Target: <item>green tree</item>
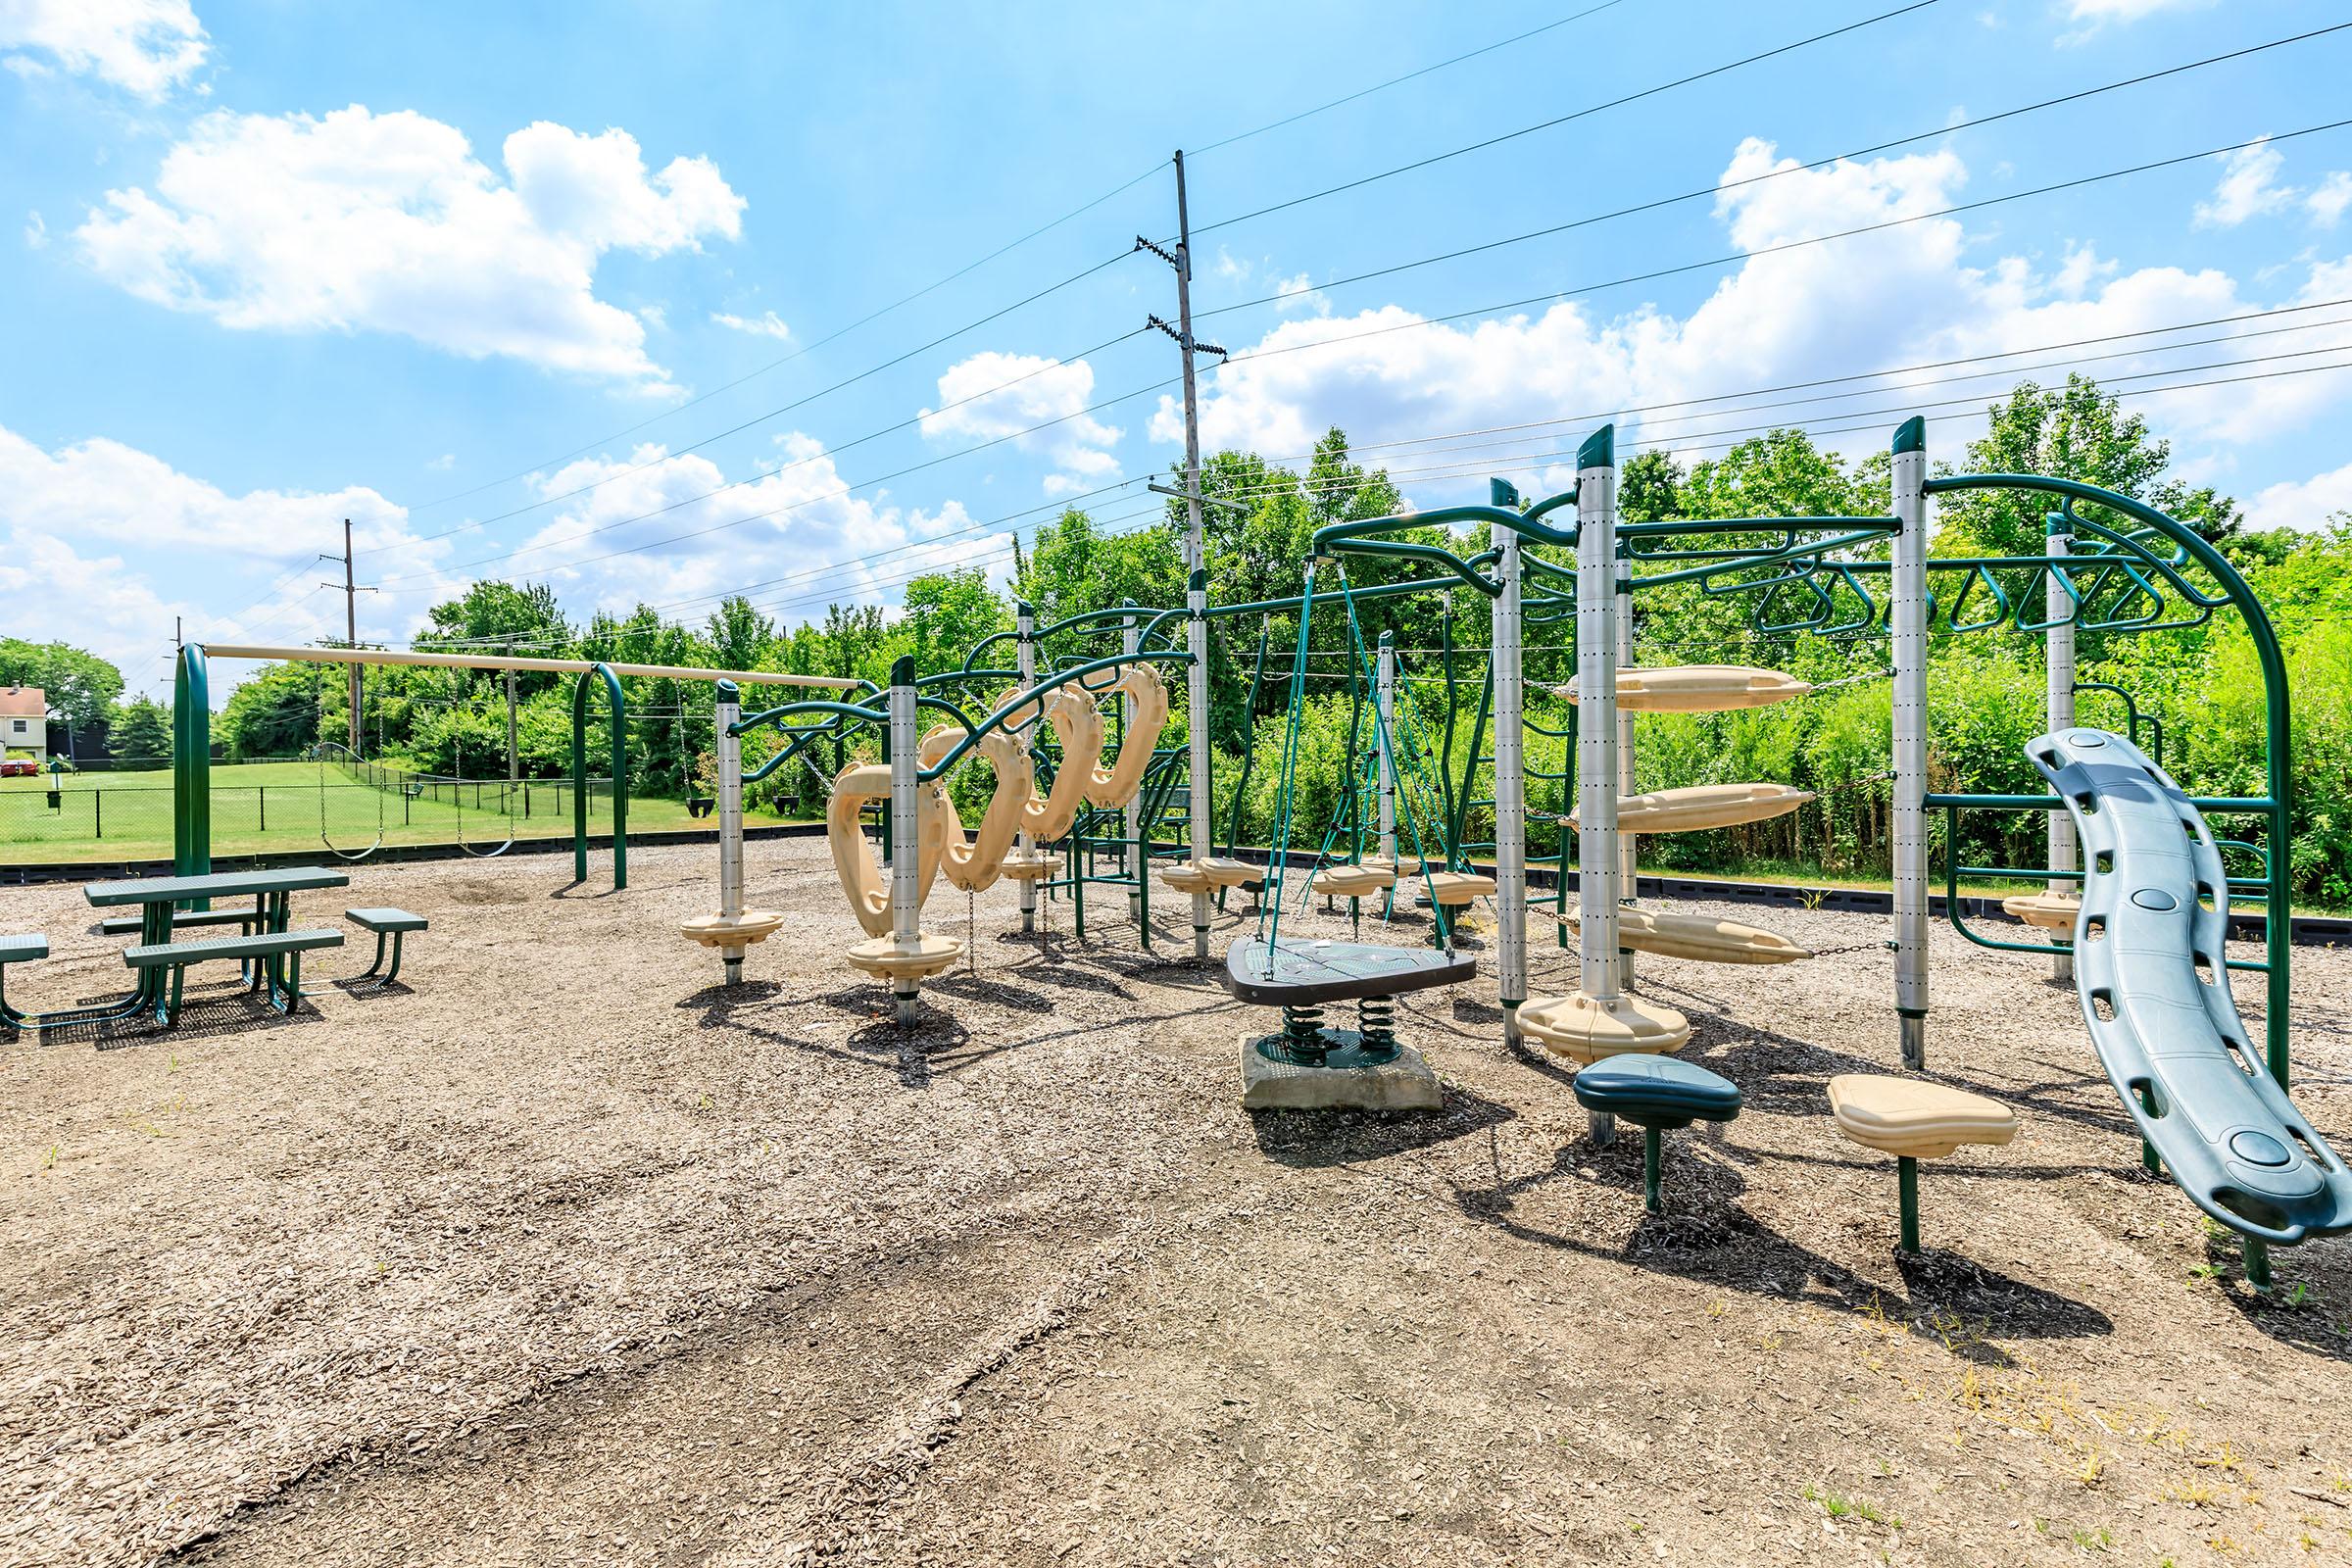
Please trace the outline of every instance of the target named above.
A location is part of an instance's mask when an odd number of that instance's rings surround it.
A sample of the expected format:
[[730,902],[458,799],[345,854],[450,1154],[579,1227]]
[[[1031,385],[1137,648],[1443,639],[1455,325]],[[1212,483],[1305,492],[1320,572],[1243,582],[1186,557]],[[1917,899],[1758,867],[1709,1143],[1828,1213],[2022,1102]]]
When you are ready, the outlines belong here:
[[119,762],[134,765],[157,763],[171,760],[172,742],[170,709],[143,696],[117,708],[109,728],[110,749]]
[[64,642],[37,644],[15,638],[0,638],[0,685],[37,687],[43,689],[50,710],[85,741],[97,739],[125,685],[121,670],[110,662]]
[[306,662],[264,665],[232,691],[216,729],[231,760],[245,760],[295,756],[317,743],[320,736],[323,690],[329,686],[341,688],[342,668]]

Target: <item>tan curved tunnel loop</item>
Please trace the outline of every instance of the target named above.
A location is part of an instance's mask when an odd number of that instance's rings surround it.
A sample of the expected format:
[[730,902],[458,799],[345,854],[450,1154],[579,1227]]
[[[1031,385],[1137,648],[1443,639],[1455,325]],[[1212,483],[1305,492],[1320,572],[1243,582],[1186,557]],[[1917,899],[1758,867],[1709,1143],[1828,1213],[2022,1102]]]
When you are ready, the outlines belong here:
[[[865,804],[890,798],[890,766],[885,763],[855,763],[844,769],[835,781],[827,811],[827,834],[838,878],[862,928],[872,937],[888,937],[892,932],[889,881],[866,848],[858,819]],[[953,808],[929,805],[918,809],[917,905],[925,901],[939,870],[945,846],[944,822],[953,819]],[[935,785],[926,787],[944,799],[945,790]]]
[[1086,797],[1093,760],[1100,756],[1104,736],[1104,721],[1093,700],[1064,686],[1043,700],[1045,721],[1054,730],[1064,761],[1046,796],[1029,800],[1024,807],[1020,828],[1041,843],[1054,843],[1068,833]]
[[[983,736],[977,748],[995,771],[995,787],[978,830],[968,838],[944,782],[933,788],[930,809],[940,817],[938,832],[944,848],[940,867],[954,887],[968,893],[984,892],[999,880],[1006,854],[1013,845],[1034,796],[1034,769],[1025,744],[1017,737],[999,729]],[[968,733],[959,725],[942,725],[925,734],[918,747],[919,764],[928,769]]]
[[1139,663],[1126,667],[1118,681],[1101,690],[1109,693],[1123,693],[1136,701],[1134,720],[1127,725],[1114,764],[1107,771],[1098,766],[1090,769],[1085,788],[1086,799],[1099,808],[1119,808],[1135,797],[1156,749],[1169,712],[1169,697],[1165,683],[1151,664]]

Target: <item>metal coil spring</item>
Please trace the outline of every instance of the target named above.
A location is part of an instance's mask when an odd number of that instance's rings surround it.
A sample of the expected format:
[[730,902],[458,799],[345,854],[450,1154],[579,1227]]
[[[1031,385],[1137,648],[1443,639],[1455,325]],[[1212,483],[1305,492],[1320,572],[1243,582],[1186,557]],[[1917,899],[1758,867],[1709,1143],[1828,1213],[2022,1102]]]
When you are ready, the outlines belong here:
[[1286,1004],[1283,1008],[1283,1028],[1285,1048],[1295,1054],[1310,1055],[1320,1054],[1326,1048],[1322,1034],[1323,1008],[1317,1004]]
[[1361,1047],[1367,1053],[1393,1052],[1396,1048],[1396,1001],[1392,996],[1360,998],[1358,1004],[1358,1025]]

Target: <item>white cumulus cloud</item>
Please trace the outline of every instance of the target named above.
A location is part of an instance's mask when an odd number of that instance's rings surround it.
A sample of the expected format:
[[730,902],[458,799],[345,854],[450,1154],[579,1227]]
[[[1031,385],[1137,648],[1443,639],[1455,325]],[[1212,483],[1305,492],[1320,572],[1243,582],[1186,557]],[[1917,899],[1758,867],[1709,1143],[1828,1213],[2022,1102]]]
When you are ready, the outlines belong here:
[[649,176],[637,141],[619,128],[587,135],[541,121],[505,139],[505,179],[474,157],[463,132],[413,111],[376,115],[358,105],[320,117],[213,114],[200,119],[164,158],[153,186],[112,190],[74,233],[86,261],[99,274],[137,297],[239,329],[385,331],[471,358],[500,356],[658,392],[670,389],[666,372],[645,354],[645,321],[594,294],[598,259],[615,248],[653,256],[698,247],[704,237],[737,238],[745,204],[707,159],[680,157]]
[[713,322],[735,331],[786,341],[792,337],[791,328],[771,309],[758,318],[746,318],[735,314],[713,313],[710,318]]
[[2334,227],[2348,209],[2352,209],[2352,172],[2336,171],[2328,173],[2305,198],[2305,205],[2314,222],[2323,227]]
[[[0,591],[12,636],[71,641],[116,661],[135,684],[147,679],[143,664],[172,634],[172,615],[184,614],[190,637],[219,637],[250,630],[280,642],[300,641],[320,629],[318,611],[257,612],[240,626],[217,617],[242,609],[270,582],[341,543],[341,522],[349,517],[360,550],[403,547],[403,559],[428,570],[448,547],[420,540],[409,529],[406,510],[364,485],[325,492],[261,489],[234,496],[146,452],[110,439],[92,439],[49,449],[0,426]],[[181,597],[200,564],[216,568],[227,563],[239,601],[206,608]],[[301,599],[298,586],[282,595],[286,605]]]
[[2352,521],[2352,463],[2304,480],[2283,482],[2266,487],[2244,505],[2249,525],[2260,528],[2293,527],[2311,529],[2339,517]]
[[1011,438],[1016,448],[1045,455],[1056,469],[1045,482],[1045,493],[1053,497],[1076,494],[1115,472],[1118,465],[1110,450],[1124,433],[1083,412],[1094,400],[1095,375],[1089,363],[988,351],[958,362],[938,378],[939,408],[922,412],[921,428],[926,436],[978,442]]
[[[1984,366],[1874,377],[1811,397],[1731,398],[1728,403],[1774,402],[1772,410],[1692,407],[1690,401],[1890,368],[2031,350],[2352,295],[2352,261],[2318,264],[2288,300],[2252,300],[2227,272],[2157,267],[2129,270],[2080,245],[2054,259],[1993,254],[1955,218],[1931,218],[1835,242],[1775,251],[1770,247],[1937,211],[1956,202],[1969,172],[1950,151],[1803,171],[1751,138],[1725,168],[1717,215],[1746,258],[1684,316],[1635,302],[1610,315],[1592,301],[1560,301],[1534,315],[1437,324],[1397,305],[1276,324],[1208,377],[1202,401],[1203,443],[1295,459],[1335,423],[1360,446],[1554,419],[1569,425],[1496,442],[1494,472],[1528,474],[1616,411],[1626,440],[1700,453],[1764,423],[1829,423],[1872,414],[1890,430],[1905,405],[1944,422],[1971,419],[2021,377],[2062,382],[2064,351],[2022,354]],[[2230,443],[2265,437],[2352,393],[2352,376],[2302,375],[2187,390],[2140,403],[2181,440]],[[2078,352],[2118,356],[2082,368],[2129,393],[2135,373],[2342,343],[2339,329],[2170,351],[2132,342],[2100,343]],[[1181,439],[1181,404],[1165,396],[1150,421],[1153,440]],[[2329,319],[2312,315],[2248,324],[2244,330]],[[2182,378],[2200,380],[2249,373],[2222,368]],[[1408,469],[1410,454],[1383,460]]]
[[160,99],[201,68],[209,50],[206,35],[188,0],[0,0],[0,49],[34,52],[8,54],[5,62],[22,75],[45,73],[44,56],[69,73],[96,77],[145,99]]
[[2060,43],[2082,43],[2108,26],[2129,24],[2162,13],[2198,10],[2211,6],[2216,0],[2061,0],[2061,14],[2075,28],[2059,38]]
[[2196,206],[2194,216],[2199,223],[2210,226],[2235,226],[2257,217],[2275,214],[2293,204],[2299,193],[2293,188],[2279,185],[2276,179],[2283,165],[2283,156],[2265,138],[2221,156],[2226,169],[2211,199]]

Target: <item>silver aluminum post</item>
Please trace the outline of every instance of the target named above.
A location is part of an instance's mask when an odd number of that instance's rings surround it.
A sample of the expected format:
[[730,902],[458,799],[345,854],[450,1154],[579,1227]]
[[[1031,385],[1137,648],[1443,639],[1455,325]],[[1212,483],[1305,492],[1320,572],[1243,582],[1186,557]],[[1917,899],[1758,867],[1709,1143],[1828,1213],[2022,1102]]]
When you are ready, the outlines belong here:
[[1915,1071],[1926,1066],[1925,1025],[1929,1004],[1928,960],[1929,909],[1928,856],[1925,798],[1927,791],[1927,558],[1929,515],[1926,492],[1925,420],[1916,416],[1900,426],[1892,442],[1891,510],[1898,526],[1892,545],[1891,614],[1893,672],[1892,716],[1895,990],[1902,1062]]
[[[1035,608],[1024,600],[1016,604],[1016,664],[1021,692],[1026,692],[1034,686],[1036,677]],[[1022,932],[1034,932],[1037,902],[1036,881],[1024,875],[1018,881],[1018,898]],[[1025,750],[1036,743],[1042,729],[1042,704],[1037,707],[1030,729],[1017,737]],[[1016,834],[1016,852],[1025,859],[1035,849],[1034,839],[1025,828]]]
[[[1615,475],[1612,426],[1604,426],[1586,441],[1578,458],[1577,635],[1580,991],[1603,1005],[1620,997],[1618,885],[1621,864],[1616,824],[1619,785],[1616,681],[1618,640],[1615,629]],[[1614,1117],[1596,1111],[1590,1116],[1590,1135],[1596,1145],[1614,1141]]]
[[[714,713],[717,812],[720,850],[719,882],[721,917],[731,921],[743,913],[744,863],[740,737],[733,730],[740,717],[740,691],[735,681],[718,681]],[[736,945],[721,948],[727,986],[741,983],[744,947]]]
[[1397,849],[1396,826],[1396,776],[1394,757],[1395,710],[1396,667],[1393,633],[1385,631],[1380,635],[1376,670],[1376,706],[1378,736],[1378,854],[1394,870],[1396,864]]
[[[916,685],[912,660],[902,658],[893,667],[888,695],[891,787],[891,903],[893,947],[902,954],[914,952],[919,940],[918,897],[919,832]],[[898,1021],[903,1027],[913,1024],[916,1009],[916,981],[894,977]]]
[[[1618,540],[1615,550],[1613,608],[1617,665],[1622,669],[1634,666],[1632,565],[1627,541]],[[1617,785],[1620,798],[1636,794],[1635,714],[1621,706],[1617,712]],[[1619,905],[1626,908],[1639,903],[1636,835],[1619,833]],[[1618,956],[1620,986],[1630,990],[1635,980],[1635,954],[1621,945]]]
[[[1212,851],[1210,707],[1207,660],[1206,580],[1205,566],[1196,565],[1188,580],[1187,647],[1192,660],[1187,671],[1188,705],[1188,854],[1195,865],[1206,859]],[[1210,901],[1205,886],[1195,889],[1191,898],[1195,959],[1208,957]],[[1197,470],[1188,477],[1188,487],[1194,491],[1191,551],[1201,554]]]
[[[2061,566],[2052,566],[2045,580],[2046,659],[2046,730],[2052,732],[2072,727],[2076,721],[2077,636],[2074,601],[2064,585]],[[2047,812],[2048,866],[2054,871],[2071,871],[2078,867],[2078,846],[2072,814],[2064,809]],[[2072,517],[2062,511],[2047,518],[2047,556],[2059,562],[2071,554]],[[2072,949],[2052,954],[2052,976],[2057,982],[2072,983],[2074,976]],[[2066,879],[2053,877],[2046,886],[2050,893],[2078,894],[2081,888]]]
[[[1494,735],[1494,786],[1496,904],[1500,929],[1497,936],[1500,1002],[1504,1012],[1505,1045],[1519,1040],[1518,1010],[1527,998],[1525,818],[1523,733],[1521,535],[1513,529],[1496,527],[1491,542],[1497,548],[1501,593],[1494,600],[1492,645]],[[1501,481],[1493,481],[1494,503],[1501,507],[1516,494]]]

